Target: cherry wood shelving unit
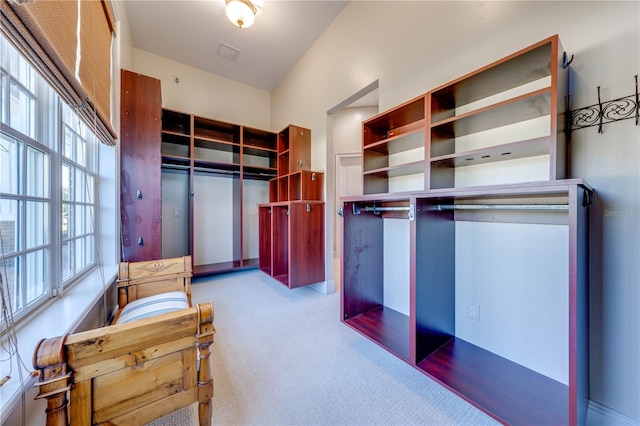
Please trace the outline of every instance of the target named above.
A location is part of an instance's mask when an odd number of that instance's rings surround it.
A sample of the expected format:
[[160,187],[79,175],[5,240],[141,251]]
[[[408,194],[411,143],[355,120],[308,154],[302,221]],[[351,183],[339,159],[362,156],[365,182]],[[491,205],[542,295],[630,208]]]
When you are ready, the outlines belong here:
[[[567,71],[563,65],[563,52],[558,36],[553,36],[375,116],[363,122],[363,172],[364,196],[342,197],[341,321],[501,422],[508,424],[584,424],[589,394],[588,331],[588,208],[593,200],[593,189],[581,179],[566,179],[565,101],[568,94]],[[567,372],[567,378],[555,379],[456,335],[456,294],[457,270],[468,268],[457,250],[467,241],[456,237],[461,222],[483,222],[499,224],[548,225],[561,226],[566,238],[567,275],[556,275],[553,281],[566,286],[567,304],[557,311],[567,330],[566,347],[554,347],[548,334],[543,334],[541,346],[558,355]],[[499,182],[479,185],[457,185],[456,174],[468,166],[526,160],[533,157],[544,158],[548,167],[547,180]],[[385,277],[386,222],[387,218],[409,220],[408,235],[402,236],[409,246],[409,284]],[[394,178],[423,173],[424,187],[414,191],[393,191],[391,182]],[[385,299],[389,285],[394,291],[407,292],[408,307],[400,309]],[[529,272],[525,269],[509,268],[508,281],[517,286]],[[401,154],[424,146],[424,158]],[[469,138],[492,134],[479,143],[468,144]],[[537,253],[531,264],[545,261],[545,253]],[[471,255],[475,262],[482,253]],[[526,128],[533,121],[537,129]]]
[[291,289],[320,282],[325,279],[324,260],[324,213],[323,190],[324,174],[310,170],[310,150],[311,135],[310,130],[296,126],[290,125],[278,133],[277,152],[277,177],[270,180],[269,194],[270,202],[259,205],[259,268]]
[[[226,177],[231,180],[233,195],[233,221],[228,225],[233,228],[232,257],[226,261],[208,264],[194,264],[194,276],[200,276],[258,266],[258,258],[245,257],[243,232],[247,228],[243,222],[243,209],[247,207],[243,203],[243,187],[246,180],[259,180],[267,182],[277,175],[277,137],[276,133],[206,118],[164,108],[162,112],[161,152],[163,172],[186,173],[189,178],[189,248],[189,254],[194,254],[194,234],[207,231],[194,229],[194,209],[198,209],[198,194],[194,193],[194,175]],[[215,217],[215,212],[210,213]]]

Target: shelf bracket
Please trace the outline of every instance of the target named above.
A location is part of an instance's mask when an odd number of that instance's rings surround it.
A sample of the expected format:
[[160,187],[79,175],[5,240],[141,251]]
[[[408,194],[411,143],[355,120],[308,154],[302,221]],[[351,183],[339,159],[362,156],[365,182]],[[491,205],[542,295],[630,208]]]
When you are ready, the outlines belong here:
[[598,103],[590,106],[570,111],[569,131],[571,131],[594,126],[598,126],[598,133],[603,133],[603,124],[634,118],[637,126],[640,122],[640,95],[638,87],[638,75],[635,75],[635,94],[608,101],[602,102],[600,94],[600,86],[597,87],[598,99]]

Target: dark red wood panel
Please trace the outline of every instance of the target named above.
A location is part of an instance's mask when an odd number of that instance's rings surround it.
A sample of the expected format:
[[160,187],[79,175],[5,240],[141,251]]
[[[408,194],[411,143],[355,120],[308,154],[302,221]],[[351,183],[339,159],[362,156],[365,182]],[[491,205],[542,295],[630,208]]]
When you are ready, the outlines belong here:
[[162,107],[160,80],[122,69],[121,76],[121,216],[121,258],[125,261],[141,261],[161,258],[162,251],[161,230],[161,126]]
[[409,362],[409,332],[410,330],[409,317],[388,307],[381,306],[344,321],[346,324],[405,361]]
[[417,364],[418,368],[441,383],[448,388],[476,406],[502,422],[519,425],[564,425],[569,423],[568,409],[568,386],[458,338],[453,338],[432,355]]
[[324,281],[325,277],[324,258],[325,254],[324,245],[324,203],[305,203],[290,203],[289,255],[289,287],[293,288]]

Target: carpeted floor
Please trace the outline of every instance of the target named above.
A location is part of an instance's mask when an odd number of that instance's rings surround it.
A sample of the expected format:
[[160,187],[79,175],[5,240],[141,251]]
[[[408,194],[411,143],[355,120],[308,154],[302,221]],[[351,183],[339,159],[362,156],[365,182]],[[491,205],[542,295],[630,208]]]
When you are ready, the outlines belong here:
[[[213,425],[493,425],[497,422],[394,356],[339,322],[339,293],[325,296],[310,288],[288,289],[256,269],[195,280],[192,289],[193,303],[209,301],[214,302],[217,334],[211,351],[214,383]],[[197,424],[197,409],[195,405],[154,422],[153,426]]]

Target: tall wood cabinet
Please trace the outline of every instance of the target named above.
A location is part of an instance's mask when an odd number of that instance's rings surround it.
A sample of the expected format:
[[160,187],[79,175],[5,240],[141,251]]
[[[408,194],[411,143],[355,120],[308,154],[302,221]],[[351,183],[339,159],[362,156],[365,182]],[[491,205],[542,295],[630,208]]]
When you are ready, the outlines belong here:
[[324,225],[323,174],[310,170],[311,130],[291,125],[278,133],[277,154],[277,176],[269,181],[269,203],[259,205],[259,268],[291,289],[320,282],[325,279],[324,252]]
[[121,192],[120,210],[121,216],[121,257],[123,261],[140,261],[160,258],[162,253],[161,198],[161,169],[160,140],[162,106],[160,81],[140,74],[121,70],[121,100],[120,175]]
[[341,198],[343,247],[342,256],[341,321],[505,424],[584,424],[589,393],[588,330],[588,213],[594,190],[582,179],[567,179],[564,105],[568,90],[561,43],[555,35],[373,117],[363,123],[363,179],[365,195]]

